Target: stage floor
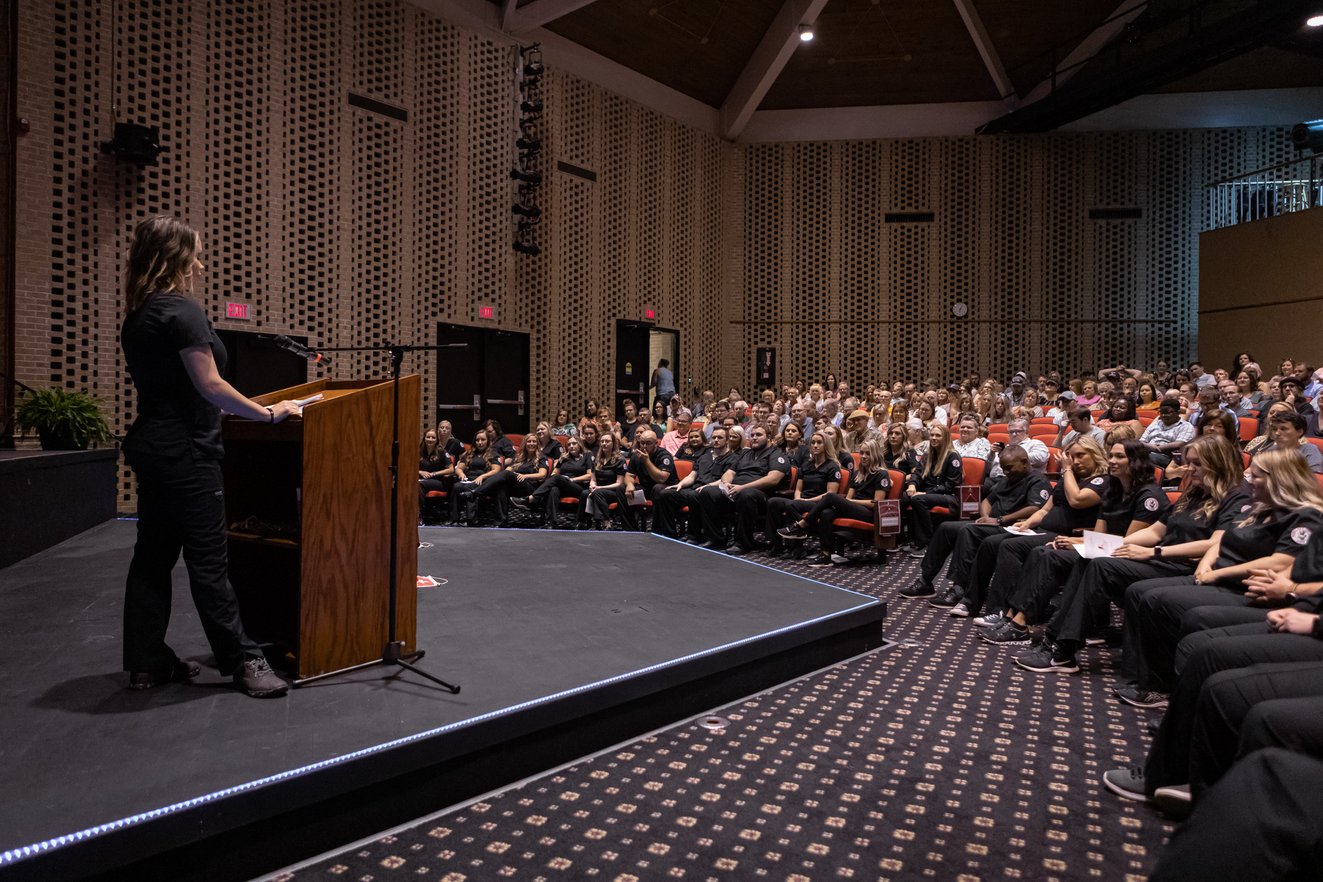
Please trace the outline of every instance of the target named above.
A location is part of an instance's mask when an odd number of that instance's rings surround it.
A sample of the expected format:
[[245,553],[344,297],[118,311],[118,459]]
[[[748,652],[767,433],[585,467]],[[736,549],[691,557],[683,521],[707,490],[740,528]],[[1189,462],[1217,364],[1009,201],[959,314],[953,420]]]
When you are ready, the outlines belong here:
[[111,521],[0,572],[0,666],[9,676],[0,700],[0,774],[7,796],[0,804],[0,866],[21,857],[23,848],[86,831],[94,836],[291,780],[385,751],[640,679],[738,648],[833,628],[856,627],[870,616],[879,624],[885,609],[874,598],[648,534],[422,528],[418,570],[445,583],[419,592],[419,643],[428,653],[420,666],[464,688],[452,696],[411,675],[375,668],[310,684],[279,700],[259,701],[240,696],[206,663],[210,657],[188,595],[183,564],[176,568],[171,640],[179,655],[204,662],[203,675],[192,685],[170,685],[144,693],[128,692],[120,665],[122,590],[134,537],[134,521]]

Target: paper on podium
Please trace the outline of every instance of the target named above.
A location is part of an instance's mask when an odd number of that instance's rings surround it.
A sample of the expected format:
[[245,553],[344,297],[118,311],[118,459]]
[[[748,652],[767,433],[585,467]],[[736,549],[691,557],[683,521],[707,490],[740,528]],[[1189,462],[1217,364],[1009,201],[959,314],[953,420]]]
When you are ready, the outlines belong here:
[[1074,546],[1082,558],[1089,559],[1111,557],[1114,550],[1124,543],[1124,537],[1116,535],[1085,530],[1083,534],[1083,542]]
[[296,399],[292,402],[301,409],[310,404],[322,400],[324,397],[323,393],[316,393],[315,395],[300,399]]

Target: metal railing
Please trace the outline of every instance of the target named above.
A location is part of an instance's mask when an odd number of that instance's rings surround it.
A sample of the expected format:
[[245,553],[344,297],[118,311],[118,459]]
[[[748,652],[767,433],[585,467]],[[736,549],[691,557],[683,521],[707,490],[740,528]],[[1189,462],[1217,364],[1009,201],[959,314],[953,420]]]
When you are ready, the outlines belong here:
[[1207,208],[1204,230],[1211,230],[1323,206],[1323,154],[1315,154],[1207,184]]

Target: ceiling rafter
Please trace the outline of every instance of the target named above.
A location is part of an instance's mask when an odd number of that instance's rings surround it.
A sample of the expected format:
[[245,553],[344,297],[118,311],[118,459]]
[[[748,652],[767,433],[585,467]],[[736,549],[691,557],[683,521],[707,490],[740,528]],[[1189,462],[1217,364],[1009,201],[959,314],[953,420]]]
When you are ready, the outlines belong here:
[[740,134],[800,43],[799,28],[801,24],[812,24],[828,0],[786,0],[733,85],[720,110],[720,125],[723,137],[733,140]]
[[501,27],[506,33],[517,34],[534,30],[590,4],[595,0],[535,0],[520,7],[517,0],[504,0],[502,7]]
[[1007,73],[995,47],[972,0],[953,0],[971,38],[991,77],[1000,97],[1006,104],[1009,109],[1014,109],[1018,101],[1015,88]]

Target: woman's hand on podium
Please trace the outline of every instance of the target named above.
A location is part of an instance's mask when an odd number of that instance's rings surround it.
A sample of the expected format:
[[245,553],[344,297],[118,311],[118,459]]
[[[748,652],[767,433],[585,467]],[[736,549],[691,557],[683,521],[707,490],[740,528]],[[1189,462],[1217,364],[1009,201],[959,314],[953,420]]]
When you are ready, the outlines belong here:
[[301,414],[301,409],[293,400],[283,400],[269,407],[273,415],[272,422],[277,423],[281,422],[291,416]]

